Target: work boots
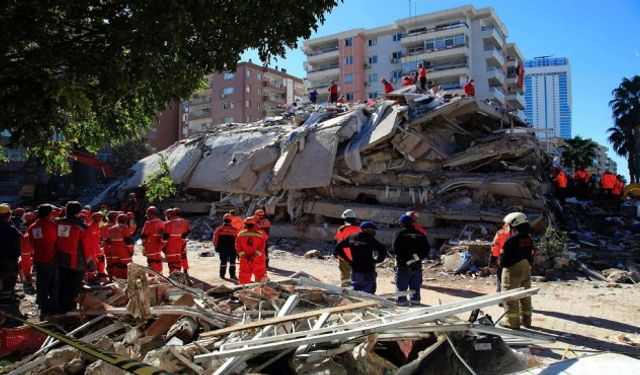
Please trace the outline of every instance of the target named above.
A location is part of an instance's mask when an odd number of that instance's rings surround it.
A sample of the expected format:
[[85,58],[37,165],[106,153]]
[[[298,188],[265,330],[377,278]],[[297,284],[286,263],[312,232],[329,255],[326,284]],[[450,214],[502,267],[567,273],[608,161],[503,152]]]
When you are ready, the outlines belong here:
[[226,264],[220,266],[220,270],[219,275],[221,279],[224,279],[226,274],[227,266]]
[[235,280],[237,280],[236,273],[236,267],[235,263],[232,263],[229,267],[229,271],[230,279]]
[[532,327],[532,323],[531,316],[523,316],[521,319],[521,325],[525,327],[526,328],[530,328]]

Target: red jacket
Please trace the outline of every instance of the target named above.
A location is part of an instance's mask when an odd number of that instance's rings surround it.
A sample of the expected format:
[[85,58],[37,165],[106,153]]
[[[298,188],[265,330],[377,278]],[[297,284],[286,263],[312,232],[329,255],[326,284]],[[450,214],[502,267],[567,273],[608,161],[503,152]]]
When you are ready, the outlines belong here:
[[624,183],[620,180],[616,178],[612,192],[613,195],[622,195],[624,186]]
[[144,246],[146,255],[160,255],[155,253],[160,253],[162,246],[162,236],[165,226],[164,222],[157,218],[152,218],[154,219],[147,220],[143,226],[141,236]]
[[122,253],[119,251],[126,251],[132,254],[133,248],[133,241],[130,237],[130,228],[123,224],[117,224],[108,228],[107,237],[106,243],[108,244],[112,255],[122,257]]
[[617,179],[615,175],[611,173],[604,173],[601,175],[600,184],[601,182],[601,187],[605,189],[613,189],[616,181]]
[[[336,242],[339,243],[345,239],[353,234],[358,233],[362,230],[357,226],[359,225],[345,224],[340,226],[337,231],[335,237]],[[348,259],[352,261],[352,256],[350,248],[346,247],[343,250]]]
[[86,231],[87,253],[95,260],[99,254],[101,254],[100,246],[100,242],[101,238],[99,224],[96,222],[92,222],[88,227]]
[[34,249],[33,258],[34,263],[39,264],[43,264],[52,263],[55,259],[56,250],[55,249],[55,244],[57,237],[57,225],[50,221],[39,219],[30,226],[27,231],[29,238],[29,240]]
[[392,85],[388,82],[385,82],[384,85],[384,90],[385,94],[391,93],[394,89]]
[[87,264],[91,259],[88,249],[87,236],[87,228],[82,219],[76,218],[63,218],[56,223],[57,227],[57,238],[55,243],[56,253],[56,259],[58,264],[63,267],[79,271],[85,270]]
[[426,69],[423,67],[419,69],[419,73],[418,74],[419,78],[426,78],[427,74]]
[[568,183],[567,178],[564,172],[563,171],[559,171],[556,175],[554,179],[558,188],[566,188]]
[[166,247],[168,252],[173,252],[177,251],[180,252],[186,237],[189,232],[189,225],[187,221],[180,218],[173,218],[164,224],[163,240],[167,241]]
[[[266,244],[266,238],[264,232],[260,230],[243,230],[237,235],[235,245],[235,249],[238,254],[243,253],[248,256],[252,256],[257,255],[256,252],[259,251],[263,252]],[[264,252],[261,255],[265,256]]]
[[575,178],[576,182],[589,183],[590,177],[590,173],[584,170],[579,170],[575,172]]
[[235,251],[235,241],[239,231],[234,227],[230,224],[224,224],[224,225],[217,227],[214,233],[213,239],[213,243],[217,252],[220,253],[224,250],[229,251]]
[[491,249],[493,257],[499,257],[502,252],[502,249],[506,241],[510,236],[510,232],[509,228],[505,228],[503,227],[497,231],[493,241],[492,249]]
[[475,88],[473,84],[472,83],[468,83],[464,85],[464,91],[465,95],[470,96],[475,96]]

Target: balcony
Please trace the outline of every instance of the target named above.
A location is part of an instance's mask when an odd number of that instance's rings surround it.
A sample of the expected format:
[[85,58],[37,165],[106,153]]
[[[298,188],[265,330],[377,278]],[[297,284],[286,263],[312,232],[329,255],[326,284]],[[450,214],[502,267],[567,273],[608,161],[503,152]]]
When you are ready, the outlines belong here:
[[502,32],[497,26],[490,25],[488,26],[483,26],[481,29],[483,39],[493,39],[498,45],[503,46],[506,42],[506,36]]
[[211,115],[210,111],[206,111],[190,112],[188,115],[188,121],[192,121],[204,119],[210,119]]
[[267,80],[263,81],[263,87],[272,91],[281,92],[286,92],[286,88],[287,87],[282,84],[273,82],[273,81],[272,81]]
[[[307,89],[311,90],[315,89],[318,90],[329,87],[330,81],[323,81],[319,82],[315,81],[310,81],[310,87]],[[335,84],[339,86],[340,84],[340,82],[338,80],[334,80]]]
[[450,77],[454,76],[458,77],[468,73],[468,62],[456,62],[452,63],[441,64],[435,65],[428,68],[428,79],[437,79],[445,77]]
[[498,86],[503,86],[505,83],[506,78],[504,73],[502,70],[495,67],[488,67],[487,70],[487,77],[491,86],[500,85]]
[[468,35],[468,25],[464,22],[460,23],[457,23],[446,25],[437,26],[432,28],[424,28],[402,35],[401,44],[406,47],[411,44],[415,44],[417,42],[421,42],[430,39],[438,38],[462,32]]
[[516,92],[509,92],[506,97],[507,103],[510,107],[520,110],[523,110],[525,107],[525,100],[524,95],[521,94]]
[[416,48],[409,50],[407,54],[401,58],[402,64],[409,62],[414,62],[422,60],[427,60],[432,61],[445,58],[450,59],[463,56],[468,57],[469,55],[469,49],[467,44],[455,45],[437,49]]
[[524,88],[518,86],[518,76],[515,72],[511,72],[507,74],[506,78],[506,82],[507,86],[511,88],[512,91],[515,91],[520,93],[524,93]]
[[308,79],[317,81],[328,80],[339,77],[340,71],[339,64],[335,64],[327,65],[309,70],[307,75]]
[[307,55],[307,61],[310,63],[314,62],[318,62],[333,59],[337,59],[339,56],[339,49],[337,45],[332,47],[326,47],[318,49],[311,50]]
[[506,60],[506,56],[501,49],[494,46],[485,46],[484,51],[486,58],[491,64],[496,65],[501,67],[505,64]]
[[189,101],[189,106],[192,108],[198,106],[209,104],[211,103],[212,96],[211,98],[210,94],[205,96],[193,96]]
[[493,86],[495,87],[490,87],[490,92],[492,95],[494,97],[503,104],[505,104],[506,98],[505,94],[501,87],[497,87]]

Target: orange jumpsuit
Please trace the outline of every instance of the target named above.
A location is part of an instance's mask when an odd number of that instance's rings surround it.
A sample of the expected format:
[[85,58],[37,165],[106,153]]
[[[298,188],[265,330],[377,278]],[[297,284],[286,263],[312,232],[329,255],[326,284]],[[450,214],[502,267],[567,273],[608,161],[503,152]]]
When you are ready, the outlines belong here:
[[182,250],[184,246],[186,236],[188,232],[188,224],[179,217],[174,217],[167,221],[164,225],[163,240],[166,241],[166,251],[165,255],[169,268],[169,273],[180,272],[182,265]]
[[240,216],[234,215],[233,217],[232,215],[231,225],[239,231],[243,230],[244,226],[244,222],[242,218]]
[[252,274],[257,282],[261,281],[266,275],[266,268],[264,250],[266,243],[265,233],[258,229],[247,230],[242,231],[236,236],[235,249],[239,257],[239,282],[242,284],[247,284],[251,282]]
[[[91,257],[96,260],[96,268],[98,265],[98,259],[101,253],[100,244],[101,237],[100,232],[100,228],[98,223],[92,221],[90,225],[87,228],[85,235],[86,247],[87,245],[86,253]],[[88,270],[87,271],[86,275],[88,279],[95,278],[97,272],[92,272]]]
[[26,282],[31,282],[32,280],[33,253],[34,249],[30,242],[28,232],[26,232],[20,237],[21,253],[20,265]]
[[108,229],[108,234],[107,241],[110,246],[111,257],[113,264],[113,272],[112,276],[114,277],[126,279],[128,274],[127,269],[127,265],[131,262],[133,253],[133,242],[130,236],[130,228],[123,224],[116,224]]
[[612,191],[612,195],[616,196],[618,197],[622,195],[624,187],[624,184],[622,180],[616,178]]
[[148,267],[159,273],[162,273],[162,236],[164,229],[164,222],[157,218],[152,218],[154,219],[147,220],[143,226],[141,236],[145,251],[145,255],[147,258]]
[[[109,276],[113,276],[113,271],[116,260],[113,259],[111,248],[109,241],[107,241],[108,237],[108,232],[109,228],[115,225],[115,222],[108,222],[100,228],[101,236],[104,242],[102,251],[104,256],[102,257],[102,261],[98,257],[97,264],[98,272],[102,273],[106,272]],[[102,268],[102,272],[99,270]]]
[[[187,241],[186,236],[184,237],[183,238],[183,244],[181,252],[181,264],[183,271],[187,271],[189,268],[187,253],[186,244],[187,246]],[[188,220],[184,218],[180,217],[179,220],[181,220],[186,229],[186,235],[190,234],[190,224]]]

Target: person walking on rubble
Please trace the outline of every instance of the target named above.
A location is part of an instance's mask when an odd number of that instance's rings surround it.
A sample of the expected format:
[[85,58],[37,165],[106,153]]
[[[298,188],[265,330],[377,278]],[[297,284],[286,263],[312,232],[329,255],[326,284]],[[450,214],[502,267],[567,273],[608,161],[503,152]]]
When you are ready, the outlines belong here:
[[[499,258],[499,264],[503,268],[502,275],[502,290],[505,291],[522,287],[526,289],[531,288],[531,270],[534,263],[534,257],[535,251],[527,216],[521,212],[513,212],[504,217],[504,222],[509,225],[512,234],[505,242],[502,253]],[[506,313],[507,323],[502,325],[514,329],[519,329],[521,324],[530,329],[532,322],[532,307],[531,296],[517,300],[513,300],[506,302]]]
[[228,213],[223,216],[223,225],[216,228],[213,237],[213,244],[215,249],[218,253],[220,258],[220,267],[219,274],[221,279],[224,279],[227,271],[227,264],[229,271],[229,276],[232,280],[236,279],[236,257],[235,244],[238,231],[231,223],[233,217]]
[[316,89],[313,89],[308,95],[308,99],[314,104],[316,104],[318,95],[318,93]]
[[158,273],[162,274],[163,267],[162,264],[162,249],[163,245],[162,240],[162,236],[164,229],[164,222],[159,219],[157,206],[149,206],[146,211],[146,215],[147,219],[144,224],[141,233],[141,238],[144,250],[144,254],[147,259],[147,266]]
[[[347,209],[341,214],[344,224],[337,229],[335,236],[336,245],[351,235],[361,232],[361,230],[357,222],[358,221],[356,212],[351,209]],[[341,285],[344,288],[349,286],[351,275],[351,267],[345,258],[338,256]],[[346,247],[343,249],[346,259],[353,260],[350,247]]]
[[568,182],[565,172],[560,168],[555,168],[553,180],[556,188],[556,194],[561,203],[564,204],[567,196],[567,190]]
[[111,279],[113,276],[114,266],[117,261],[113,256],[113,254],[111,250],[111,246],[108,240],[108,231],[111,227],[116,225],[116,220],[118,215],[118,211],[109,211],[106,216],[106,223],[101,228],[101,236],[103,239],[103,252],[105,256],[106,267],[106,273]]
[[387,80],[383,78],[384,79],[381,79],[382,86],[383,84],[385,94],[388,94],[394,91],[394,89],[392,85]]
[[190,223],[187,219],[182,216],[181,208],[174,208],[174,215],[178,221],[182,224],[183,230],[185,231],[182,237],[182,246],[180,256],[181,254],[181,267],[183,272],[187,275],[187,278],[190,282],[190,277],[188,276],[189,262],[188,264],[187,242],[187,237],[190,233]]
[[116,224],[110,227],[107,232],[106,242],[109,246],[113,264],[111,277],[126,279],[128,275],[128,271],[127,266],[132,260],[134,240],[131,237],[132,233],[130,228],[127,225],[128,218],[126,214],[119,214],[116,219]]
[[19,273],[19,258],[21,254],[20,245],[21,234],[16,226],[11,222],[12,214],[11,207],[7,204],[1,204],[0,207],[0,296],[0,303],[12,305],[16,303],[15,298],[14,288],[17,282]]
[[263,230],[266,235],[264,253],[265,251],[265,264],[268,270],[269,265],[268,242],[268,238],[270,235],[271,228],[271,224],[270,220],[266,217],[266,213],[263,209],[259,209],[254,212],[255,217],[256,217],[259,228]]
[[329,103],[332,104],[337,103],[338,99],[338,87],[333,79],[332,81],[331,79],[330,84],[328,89],[329,95]]
[[247,284],[251,282],[252,274],[256,282],[260,282],[266,277],[266,271],[265,258],[263,252],[265,244],[265,237],[259,228],[254,217],[250,217],[245,220],[245,229],[238,233],[235,244],[235,250],[239,258],[239,282],[242,284]]
[[497,287],[496,291],[500,293],[501,287],[501,282],[502,268],[499,263],[499,258],[502,253],[502,251],[504,244],[510,235],[510,225],[503,221],[503,226],[497,231],[494,237],[492,245],[490,258],[489,262],[490,266],[495,265],[497,270],[496,271],[496,281]]
[[33,267],[33,252],[34,250],[29,239],[27,228],[35,222],[37,217],[33,212],[27,212],[24,216],[24,227],[20,242],[21,250],[20,266],[24,277],[23,289],[26,294],[34,294],[35,292],[33,285],[32,271]]
[[[351,285],[354,290],[375,294],[377,286],[375,267],[377,263],[381,263],[387,256],[387,252],[385,246],[375,239],[376,232],[379,228],[373,222],[365,221],[360,224],[361,232],[352,235],[341,241],[335,246],[333,254],[337,257],[343,257],[351,267]],[[352,259],[347,258],[344,248],[350,248]]]
[[614,182],[614,186],[612,190],[612,197],[615,199],[619,200],[621,197],[623,193],[624,187],[624,180],[623,180],[621,175],[616,175],[616,181]]
[[577,198],[581,199],[585,199],[587,195],[587,191],[590,179],[590,175],[588,171],[585,170],[584,166],[577,166],[576,170],[574,174],[574,179],[576,190]]
[[420,85],[420,89],[424,91],[426,91],[427,87],[427,74],[426,69],[421,62],[417,64],[418,73],[418,77]]
[[474,81],[473,79],[469,79],[469,80],[463,87],[465,95],[469,97],[474,97],[475,95],[475,90]]
[[420,291],[422,284],[422,260],[428,256],[430,247],[426,236],[415,228],[415,220],[410,216],[405,214],[400,217],[400,222],[403,228],[395,232],[392,244],[392,250],[396,257],[395,278],[396,292],[403,292],[409,290],[414,291],[408,302],[405,295],[398,296],[396,301],[398,305],[405,306],[411,304],[420,305]]
[[98,212],[97,212],[90,215],[90,219],[87,224],[87,220],[85,218],[85,225],[87,225],[86,237],[87,254],[95,261],[96,269],[86,273],[87,280],[94,283],[97,279],[99,270],[99,261],[98,259],[102,252],[100,244],[101,244],[101,237],[100,224],[102,220],[102,215]]
[[612,194],[616,181],[616,176],[607,169],[600,177],[600,184],[602,192],[602,196],[607,199],[611,198]]
[[55,259],[56,254],[55,245],[57,237],[57,227],[54,222],[52,205],[47,204],[43,204],[38,207],[38,219],[28,228],[29,240],[34,250],[33,257],[34,266],[36,274],[36,303],[39,308],[41,317],[58,312],[59,278],[58,269]]

